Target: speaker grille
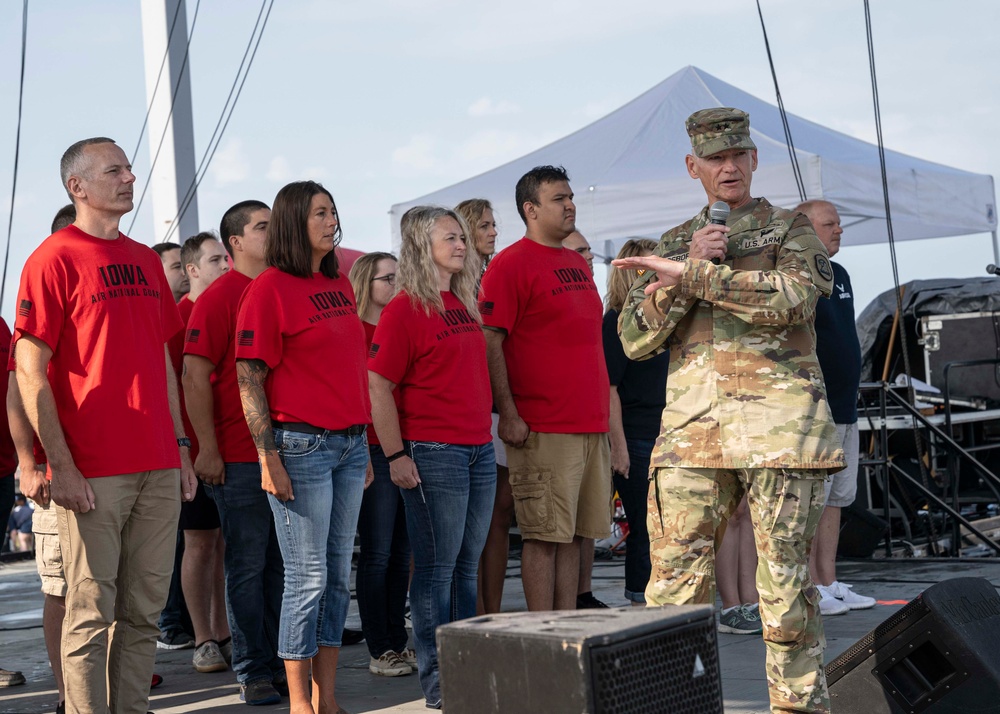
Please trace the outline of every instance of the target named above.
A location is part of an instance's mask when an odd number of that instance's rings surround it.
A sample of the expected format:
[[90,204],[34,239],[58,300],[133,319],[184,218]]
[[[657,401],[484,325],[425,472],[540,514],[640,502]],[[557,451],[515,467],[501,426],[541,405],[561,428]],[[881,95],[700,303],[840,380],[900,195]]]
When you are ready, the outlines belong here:
[[719,684],[720,676],[714,632],[714,617],[709,626],[703,621],[683,628],[656,633],[617,644],[592,648],[591,653],[591,668],[593,673],[595,708],[596,714],[707,714],[724,711]]
[[888,635],[901,624],[911,619],[916,620],[926,615],[929,611],[922,598],[918,596],[891,616],[877,627],[826,666],[827,680],[831,683],[865,659],[864,655],[879,641]]

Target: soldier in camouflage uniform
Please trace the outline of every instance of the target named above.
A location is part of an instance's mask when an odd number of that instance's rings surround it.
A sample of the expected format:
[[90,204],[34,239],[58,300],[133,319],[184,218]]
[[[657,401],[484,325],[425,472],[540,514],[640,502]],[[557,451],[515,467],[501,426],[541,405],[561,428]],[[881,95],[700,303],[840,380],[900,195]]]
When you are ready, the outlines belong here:
[[715,603],[714,555],[730,516],[747,491],[759,562],[756,576],[767,657],[766,668],[772,712],[829,712],[829,700],[823,668],[824,637],[818,608],[819,594],[809,577],[808,550],[824,506],[824,477],[844,467],[843,455],[827,403],[815,349],[813,319],[818,297],[830,293],[832,274],[827,253],[805,216],[775,207],[762,198],[750,198],[750,180],[757,163],[756,148],[749,135],[749,116],[739,110],[722,108],[698,111],[686,121],[694,153],[686,157],[689,175],[702,181],[710,204],[722,200],[732,209],[726,226],[710,225],[706,208],[688,222],[664,233],[654,256],[615,261],[616,265],[645,271],[632,290],[620,317],[621,340],[630,359],[642,359],[669,349],[671,357],[661,429],[651,459],[648,523],[653,571],[645,593],[648,605]]

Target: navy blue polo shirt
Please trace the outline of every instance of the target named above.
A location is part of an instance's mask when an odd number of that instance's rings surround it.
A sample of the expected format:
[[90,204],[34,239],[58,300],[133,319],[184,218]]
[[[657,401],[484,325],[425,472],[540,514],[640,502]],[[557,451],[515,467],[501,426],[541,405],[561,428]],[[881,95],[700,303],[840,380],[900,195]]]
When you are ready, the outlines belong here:
[[829,298],[820,298],[817,305],[815,323],[818,359],[825,379],[828,400],[834,420],[838,424],[852,424],[857,422],[857,396],[861,373],[861,350],[856,328],[852,287],[848,273],[840,264],[831,261],[834,275],[833,292]]

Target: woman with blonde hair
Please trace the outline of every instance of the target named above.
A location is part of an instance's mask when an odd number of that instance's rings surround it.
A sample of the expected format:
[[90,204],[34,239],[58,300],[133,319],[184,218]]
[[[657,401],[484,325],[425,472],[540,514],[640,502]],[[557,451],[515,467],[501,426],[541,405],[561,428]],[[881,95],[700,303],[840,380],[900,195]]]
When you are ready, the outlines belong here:
[[[358,525],[360,545],[356,579],[358,604],[365,640],[370,653],[369,672],[383,676],[403,676],[416,670],[415,652],[407,647],[408,636],[405,625],[405,611],[409,580],[410,549],[406,526],[404,504],[399,489],[391,480],[389,463],[373,429],[368,429],[369,452],[374,476],[363,497]],[[373,252],[360,257],[352,266],[349,277],[353,286],[369,349],[382,312],[396,293],[397,260],[391,253]]]
[[458,204],[455,208],[455,212],[461,216],[470,230],[471,235],[468,237],[481,263],[481,270],[485,270],[490,259],[495,252],[495,244],[498,233],[492,206],[487,199],[468,199]]
[[[635,269],[614,269],[609,272],[603,331],[603,342],[610,383],[610,424],[611,462],[613,482],[621,500],[629,530],[626,540],[625,597],[635,606],[645,606],[644,592],[651,572],[648,531],[646,523],[649,461],[654,442],[659,433],[669,364],[669,353],[665,352],[642,362],[631,361],[626,357],[618,333],[618,317],[632,285],[639,276]],[[652,255],[656,241],[643,238],[632,238],[625,243],[616,258]]]
[[490,520],[495,489],[496,469],[490,434],[491,395],[485,341],[477,304],[478,258],[467,242],[468,229],[458,214],[446,208],[419,206],[408,210],[401,220],[402,243],[396,281],[399,292],[382,312],[369,354],[368,363],[373,422],[389,462],[392,482],[401,488],[415,567],[410,592],[411,615],[420,682],[428,708],[441,708],[435,635],[436,626],[475,615],[477,566]]
[[[479,565],[477,595],[477,614],[495,613],[500,611],[509,555],[509,534],[514,511],[514,503],[509,480],[505,447],[498,434],[499,416],[494,407],[491,417],[491,434],[497,466],[496,492],[490,526]],[[472,242],[481,260],[483,273],[494,253],[497,234],[495,217],[489,200],[476,198],[463,201],[456,206],[455,211],[463,217],[472,234]]]

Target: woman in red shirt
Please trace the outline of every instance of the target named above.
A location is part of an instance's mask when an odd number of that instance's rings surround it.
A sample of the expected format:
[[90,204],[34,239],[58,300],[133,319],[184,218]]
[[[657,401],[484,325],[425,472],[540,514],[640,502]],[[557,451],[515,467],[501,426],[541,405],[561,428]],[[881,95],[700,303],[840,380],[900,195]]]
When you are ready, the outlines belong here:
[[[497,466],[496,492],[491,522],[479,567],[477,601],[477,614],[500,612],[509,554],[509,534],[514,511],[514,503],[509,480],[505,448],[497,433],[499,416],[494,407],[492,417],[491,431]],[[480,257],[484,273],[496,250],[497,224],[491,203],[487,199],[476,198],[464,200],[456,206],[455,210],[465,221],[473,236],[471,242]]]
[[[405,625],[405,611],[410,575],[410,549],[406,527],[404,506],[399,488],[391,481],[389,464],[373,430],[368,429],[369,449],[374,479],[364,493],[358,524],[360,545],[356,579],[357,597],[364,635],[370,654],[369,671],[384,676],[405,676],[416,670],[415,652],[407,647],[408,635]],[[370,348],[381,313],[395,295],[397,261],[392,254],[374,251],[361,257],[353,264],[349,276],[357,298],[357,306]]]
[[390,465],[391,480],[402,489],[407,526],[415,564],[410,600],[419,677],[428,708],[441,708],[435,636],[436,626],[475,615],[477,566],[490,522],[495,489],[496,469],[490,434],[491,395],[484,336],[476,300],[479,259],[467,243],[467,230],[455,212],[444,208],[421,206],[408,210],[401,222],[402,243],[397,278],[398,294],[382,312],[369,355],[369,375],[375,427]]
[[[244,412],[259,455],[263,487],[268,493],[284,564],[285,582],[278,637],[278,655],[285,661],[292,712],[314,714],[313,701],[321,711],[338,712],[334,691],[337,661],[350,598],[349,582],[353,544],[369,458],[365,432],[371,416],[365,365],[366,344],[364,330],[356,312],[354,294],[347,277],[339,272],[334,249],[342,235],[333,196],[317,182],[305,181],[286,185],[275,198],[267,231],[265,262],[270,266],[249,285],[243,295],[237,320],[237,372]],[[310,698],[310,669],[314,691]]]

